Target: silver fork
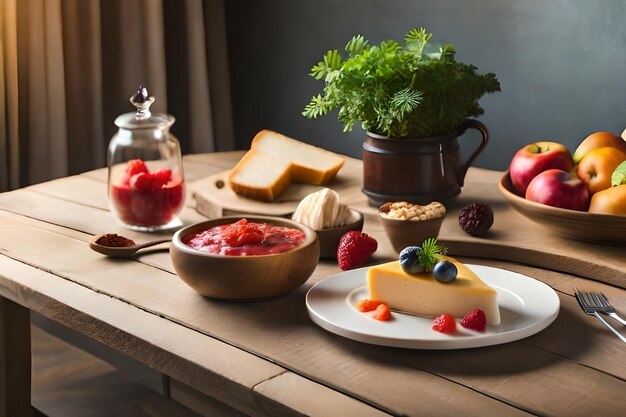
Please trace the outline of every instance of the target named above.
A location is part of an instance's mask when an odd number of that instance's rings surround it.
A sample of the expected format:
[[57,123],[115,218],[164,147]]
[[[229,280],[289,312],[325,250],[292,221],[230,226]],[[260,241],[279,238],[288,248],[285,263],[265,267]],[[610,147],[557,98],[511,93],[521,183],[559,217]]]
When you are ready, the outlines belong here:
[[625,320],[617,314],[615,309],[609,301],[607,297],[603,293],[599,293],[591,292],[592,299],[597,302],[603,307],[603,311],[599,311],[617,321],[624,326],[626,326],[626,320]]
[[603,313],[607,311],[599,302],[594,301],[593,293],[581,292],[577,288],[575,292],[575,297],[583,310],[586,314],[591,315],[595,317],[612,332],[617,336],[626,344],[626,338],[621,334],[607,322],[602,317],[599,313]]

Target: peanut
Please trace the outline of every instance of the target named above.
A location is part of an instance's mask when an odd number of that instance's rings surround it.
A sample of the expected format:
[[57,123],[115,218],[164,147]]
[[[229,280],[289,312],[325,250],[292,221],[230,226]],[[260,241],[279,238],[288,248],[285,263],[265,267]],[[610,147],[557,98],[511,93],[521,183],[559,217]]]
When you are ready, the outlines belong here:
[[444,205],[438,202],[432,202],[425,206],[423,206],[403,201],[398,202],[387,202],[379,208],[379,212],[382,217],[404,220],[419,221],[431,220],[445,216],[446,210]]

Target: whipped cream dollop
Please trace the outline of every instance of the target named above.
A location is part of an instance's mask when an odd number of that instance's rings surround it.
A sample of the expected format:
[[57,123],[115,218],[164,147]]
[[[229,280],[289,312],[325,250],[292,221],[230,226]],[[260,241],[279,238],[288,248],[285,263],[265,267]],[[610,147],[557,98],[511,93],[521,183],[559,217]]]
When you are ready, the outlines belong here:
[[315,230],[319,230],[343,226],[355,221],[351,211],[346,205],[339,203],[339,195],[333,189],[325,188],[317,192],[307,195],[298,205],[292,217],[292,219],[301,223]]

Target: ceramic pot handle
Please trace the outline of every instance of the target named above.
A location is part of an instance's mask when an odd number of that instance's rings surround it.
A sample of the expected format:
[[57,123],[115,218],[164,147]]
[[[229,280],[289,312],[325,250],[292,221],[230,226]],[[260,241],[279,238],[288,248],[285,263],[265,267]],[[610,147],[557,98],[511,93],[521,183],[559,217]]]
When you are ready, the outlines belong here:
[[464,134],[467,129],[476,129],[481,133],[482,137],[482,141],[478,147],[461,167],[458,177],[458,185],[462,187],[464,184],[464,180],[468,169],[477,156],[481,153],[488,143],[489,137],[488,129],[484,124],[479,121],[472,119],[467,119],[463,124],[461,130],[460,136]]

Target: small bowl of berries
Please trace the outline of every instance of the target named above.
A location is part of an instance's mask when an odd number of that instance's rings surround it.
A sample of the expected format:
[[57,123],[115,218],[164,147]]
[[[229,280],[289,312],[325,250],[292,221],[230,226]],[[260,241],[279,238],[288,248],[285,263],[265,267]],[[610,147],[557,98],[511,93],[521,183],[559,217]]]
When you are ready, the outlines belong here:
[[379,207],[379,216],[386,234],[390,241],[394,250],[399,253],[405,248],[411,246],[415,246],[424,241],[430,238],[436,238],[438,235],[447,210],[441,202],[431,202],[430,204],[423,206],[403,201],[396,202],[388,202]]

